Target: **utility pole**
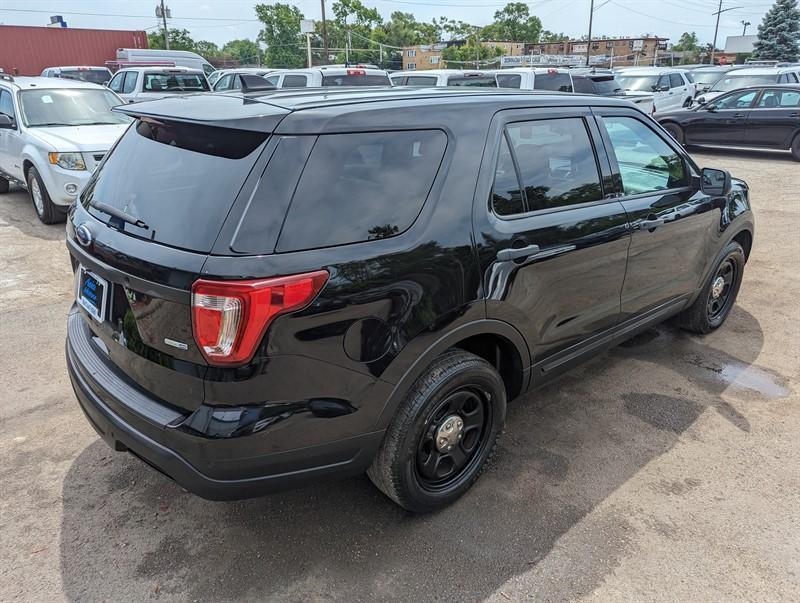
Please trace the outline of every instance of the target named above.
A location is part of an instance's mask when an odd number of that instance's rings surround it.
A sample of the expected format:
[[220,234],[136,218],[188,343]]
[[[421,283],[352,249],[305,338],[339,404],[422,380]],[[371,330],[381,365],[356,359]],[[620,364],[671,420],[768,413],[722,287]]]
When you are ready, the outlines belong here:
[[744,7],[733,7],[722,9],[722,1],[724,0],[719,0],[719,4],[718,11],[715,13],[716,17],[716,21],[714,37],[711,50],[710,59],[710,64],[713,66],[716,47],[716,44],[719,26],[720,17],[721,13],[742,8]]
[[326,23],[325,10],[325,0],[321,0],[321,15],[322,25],[323,47],[323,65],[327,64],[329,54],[328,45],[328,39]]
[[746,35],[746,31],[748,26],[751,25],[751,22],[744,20],[743,20],[739,22],[743,25],[743,29],[742,36],[744,36]]
[[346,52],[346,62],[345,60],[346,65],[349,65],[350,61],[350,49],[352,45],[351,34],[350,30],[347,33],[347,41],[345,50]]
[[170,49],[169,42],[169,36],[167,24],[167,10],[164,4],[164,0],[160,0],[160,7],[161,15],[163,23],[164,35],[165,49],[168,50]]
[[589,28],[587,45],[586,56],[586,66],[588,67],[590,63],[591,40],[594,8],[594,0],[590,0],[590,9]]

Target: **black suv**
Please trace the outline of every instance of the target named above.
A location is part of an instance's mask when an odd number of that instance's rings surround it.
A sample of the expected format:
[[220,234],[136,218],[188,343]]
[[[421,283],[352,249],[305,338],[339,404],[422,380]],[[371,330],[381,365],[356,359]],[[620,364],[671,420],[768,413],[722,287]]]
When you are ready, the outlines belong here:
[[721,170],[699,169],[681,147],[652,120],[625,101],[585,96],[443,88],[259,92],[174,98],[120,107],[136,120],[97,169],[68,218],[67,241],[75,274],[77,302],[68,316],[67,365],[80,405],[95,428],[116,450],[129,451],[191,491],[211,499],[245,498],[325,477],[367,473],[382,491],[404,508],[423,513],[453,502],[478,478],[503,429],[507,402],[581,361],[675,314],[692,331],[706,333],[722,324],[734,303],[754,234],[747,186]]

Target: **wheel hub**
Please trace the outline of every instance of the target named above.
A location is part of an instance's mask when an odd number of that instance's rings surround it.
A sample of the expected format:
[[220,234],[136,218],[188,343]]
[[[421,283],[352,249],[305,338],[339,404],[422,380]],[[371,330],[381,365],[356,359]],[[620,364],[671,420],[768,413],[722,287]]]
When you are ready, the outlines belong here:
[[451,451],[463,437],[464,420],[458,415],[454,414],[446,417],[441,423],[436,432],[435,440],[435,444],[438,451],[442,452]]
[[712,285],[711,292],[713,300],[719,298],[723,291],[725,286],[725,282],[723,276],[717,276]]

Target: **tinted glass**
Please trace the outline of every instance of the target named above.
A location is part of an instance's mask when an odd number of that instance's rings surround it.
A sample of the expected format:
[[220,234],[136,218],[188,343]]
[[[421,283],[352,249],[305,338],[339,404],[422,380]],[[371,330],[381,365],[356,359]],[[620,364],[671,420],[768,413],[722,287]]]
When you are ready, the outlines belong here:
[[103,69],[85,69],[79,70],[62,70],[60,77],[67,79],[79,80],[98,84],[102,84],[110,80],[110,71]]
[[520,172],[520,177],[527,201],[528,210],[531,211],[595,201],[602,198],[600,178],[593,147],[583,118],[565,118],[510,124],[507,129]]
[[[125,224],[124,231],[132,235],[179,248],[203,252],[209,251],[231,206],[262,148],[266,134],[189,124],[140,122],[126,132],[92,177],[81,195],[81,199],[85,206],[95,199],[142,220],[150,226],[148,230]],[[104,220],[111,218],[97,209],[89,208],[90,213]]]
[[282,87],[287,88],[299,88],[307,86],[307,77],[304,75],[286,75],[283,82]]
[[436,86],[436,77],[408,76],[407,80],[405,85],[414,86]]
[[756,96],[758,91],[754,90],[752,91],[746,91],[732,94],[720,99],[713,99],[712,104],[719,109],[745,109],[750,107]]
[[792,90],[774,90],[765,90],[757,105],[760,108],[795,108],[800,107],[800,91]]
[[538,90],[544,90],[564,92],[572,92],[572,86],[570,74],[554,73],[556,74],[541,74],[537,73],[534,78],[534,88]]
[[122,93],[127,94],[133,93],[135,91],[137,79],[139,74],[136,72],[129,72],[125,74],[125,78],[124,83],[122,89]]
[[418,215],[429,192],[445,151],[447,138],[443,132],[428,130],[324,135],[320,136],[308,160],[292,200],[277,246],[277,251],[289,251],[322,247],[388,237],[401,233],[411,225]]
[[498,85],[494,76],[490,75],[486,75],[484,76],[452,76],[448,78],[447,86],[454,87],[497,87]]
[[321,85],[327,87],[332,86],[389,86],[390,82],[388,76],[384,75],[328,75],[323,77]]
[[100,88],[94,89],[47,89],[22,91],[19,96],[22,112],[29,127],[46,126],[66,126],[120,124],[128,123],[132,120],[125,115],[111,112],[111,108],[120,104],[118,98],[110,92]]
[[15,114],[13,107],[13,101],[10,93],[6,90],[0,90],[0,114],[4,114],[8,116],[13,118]]
[[641,121],[628,117],[603,117],[602,121],[605,126],[612,143],[612,148],[618,163],[625,195],[632,195],[682,187],[688,184],[686,169],[683,159],[659,136]]
[[679,74],[670,74],[669,78],[670,80],[670,87],[673,88],[684,87],[684,82],[682,78]]
[[506,137],[504,135],[501,140],[492,194],[492,203],[495,213],[502,216],[524,213],[525,211],[523,196]]
[[521,86],[521,75],[517,74],[499,74],[496,76],[497,86],[501,88],[510,88],[519,89]]
[[181,92],[204,91],[209,89],[206,79],[202,75],[198,74],[166,73],[144,73],[144,79],[143,90],[147,92]]
[[575,76],[573,79],[574,92],[579,93],[586,93],[590,94],[594,93],[594,88],[590,79],[586,77],[579,76]]

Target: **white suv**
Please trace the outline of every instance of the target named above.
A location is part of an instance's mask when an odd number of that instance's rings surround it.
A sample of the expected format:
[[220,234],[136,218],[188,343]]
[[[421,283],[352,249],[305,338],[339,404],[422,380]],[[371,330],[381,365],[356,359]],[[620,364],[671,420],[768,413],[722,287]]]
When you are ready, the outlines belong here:
[[391,86],[388,74],[385,70],[371,68],[364,66],[353,66],[351,67],[322,67],[282,71],[265,76],[266,80],[277,88],[330,87],[347,86]]
[[797,84],[800,80],[800,65],[783,67],[761,67],[743,68],[723,74],[708,90],[698,97],[697,102],[701,104],[707,103],[721,95],[734,90],[752,86],[779,84]]
[[687,70],[661,67],[635,67],[628,68],[617,74],[617,78],[628,95],[645,94],[654,96],[654,112],[659,112],[676,110],[691,105],[695,95],[696,89],[692,76]]
[[85,185],[95,167],[128,126],[131,119],[124,115],[110,112],[112,107],[123,102],[113,92],[94,84],[65,79],[34,77],[14,77],[0,73],[0,193],[8,192],[11,181],[27,189],[39,219],[46,224],[63,221],[67,210]]
[[118,70],[107,86],[125,101],[130,103],[174,96],[173,95],[209,92],[210,87],[202,70],[176,67],[137,67]]

